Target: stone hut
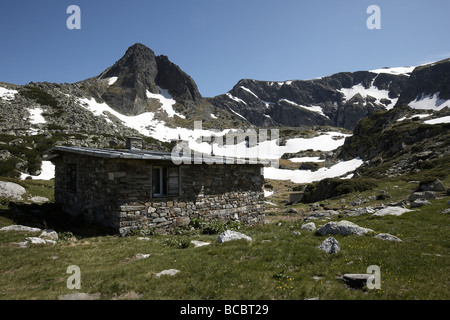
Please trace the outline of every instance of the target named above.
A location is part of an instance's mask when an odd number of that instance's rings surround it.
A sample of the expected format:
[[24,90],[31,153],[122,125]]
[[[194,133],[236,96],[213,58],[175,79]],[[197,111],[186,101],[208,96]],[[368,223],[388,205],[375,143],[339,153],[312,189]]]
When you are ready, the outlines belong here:
[[174,164],[171,152],[157,152],[142,150],[142,143],[137,139],[128,139],[126,149],[102,149],[79,147],[56,146],[48,151],[48,157],[55,166],[55,202],[62,205],[64,212],[73,216],[81,216],[87,221],[101,224],[124,236],[135,230],[154,227],[161,232],[166,232],[175,227],[187,225],[193,217],[208,221],[219,220],[237,220],[250,225],[264,223],[264,202],[262,164],[252,163],[239,164],[236,160],[222,164],[192,163]]

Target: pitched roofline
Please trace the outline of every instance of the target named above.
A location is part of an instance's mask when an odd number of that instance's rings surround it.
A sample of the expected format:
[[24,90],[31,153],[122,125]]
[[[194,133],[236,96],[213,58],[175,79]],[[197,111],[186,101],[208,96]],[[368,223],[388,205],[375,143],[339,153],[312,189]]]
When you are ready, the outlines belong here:
[[[47,156],[45,160],[50,160],[58,155],[58,153],[64,152],[109,159],[125,159],[146,160],[173,161],[172,154],[169,152],[160,152],[136,149],[107,149],[93,148],[69,146],[55,146],[45,152]],[[232,164],[238,164],[242,163],[249,164],[264,164],[266,161],[251,159],[252,161],[248,159],[214,156],[210,156],[210,160],[215,163]],[[195,160],[194,155],[191,155],[190,162],[191,164],[195,164]]]

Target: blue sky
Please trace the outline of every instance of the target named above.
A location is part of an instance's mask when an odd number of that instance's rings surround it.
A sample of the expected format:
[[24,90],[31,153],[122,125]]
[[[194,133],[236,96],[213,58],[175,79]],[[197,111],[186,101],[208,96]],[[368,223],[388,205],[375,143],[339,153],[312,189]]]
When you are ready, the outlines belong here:
[[[314,78],[344,71],[368,70],[389,66],[393,67],[417,65],[450,57],[450,18],[450,1],[446,0],[249,0],[126,0],[90,0],[52,0],[26,1],[2,1],[0,12],[0,82],[19,84],[42,81],[71,83],[96,76],[119,59],[130,45],[140,42],[152,49],[156,55],[165,54],[195,80],[202,95],[208,97],[228,92],[241,78],[276,81]],[[70,30],[66,27],[67,7],[72,4],[81,7],[81,30]],[[370,15],[366,11],[370,5],[378,5],[381,10],[381,30],[369,30],[365,24]]]

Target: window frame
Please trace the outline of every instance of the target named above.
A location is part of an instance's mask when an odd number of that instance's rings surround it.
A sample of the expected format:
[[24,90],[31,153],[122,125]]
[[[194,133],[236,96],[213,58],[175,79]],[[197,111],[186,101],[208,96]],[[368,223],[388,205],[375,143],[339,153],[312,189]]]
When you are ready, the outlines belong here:
[[[161,165],[152,166],[152,193],[152,198],[176,197],[180,195],[181,174],[179,166]],[[177,168],[177,188],[176,193],[169,193],[170,188],[169,185],[169,176],[170,168]],[[155,170],[158,170],[159,189],[157,193],[155,191]]]

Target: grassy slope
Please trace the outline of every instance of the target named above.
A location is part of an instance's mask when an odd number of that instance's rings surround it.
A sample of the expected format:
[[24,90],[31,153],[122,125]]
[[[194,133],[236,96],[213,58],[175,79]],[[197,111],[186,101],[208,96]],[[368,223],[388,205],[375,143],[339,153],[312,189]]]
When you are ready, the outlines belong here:
[[[62,241],[54,246],[33,246],[29,248],[19,248],[12,244],[35,234],[15,232],[0,232],[0,299],[57,299],[60,295],[78,292],[101,293],[104,300],[123,295],[145,299],[300,299],[316,297],[323,299],[450,299],[448,285],[449,245],[449,216],[441,213],[446,208],[449,197],[442,195],[441,199],[433,200],[431,206],[423,207],[399,217],[383,217],[373,218],[367,215],[345,219],[374,230],[378,233],[386,232],[402,238],[402,243],[387,242],[367,236],[336,236],[343,250],[333,256],[316,249],[325,238],[301,229],[301,216],[268,216],[268,223],[261,227],[244,228],[240,230],[254,239],[251,243],[243,240],[221,244],[215,242],[217,235],[206,235],[195,232],[170,237],[180,239],[211,241],[211,245],[198,248],[190,247],[183,249],[167,244],[167,236],[159,235],[149,236],[149,241],[138,240],[136,236],[125,238],[111,236],[81,237],[76,242]],[[369,265],[378,265],[381,270],[381,290],[349,290],[337,277],[347,273],[364,273]],[[400,179],[396,181],[382,181],[377,189],[385,190],[392,195],[393,200],[405,198],[416,186]],[[81,267],[81,290],[69,290],[66,286],[67,278],[71,275],[65,272],[70,264]],[[182,271],[174,277],[167,276],[156,279],[155,274],[163,270],[172,268]],[[3,209],[0,213],[0,227],[16,223]],[[150,254],[148,259],[133,261],[129,260],[139,253]],[[330,206],[342,204],[337,198],[324,203]],[[292,231],[301,231],[301,235],[293,235]],[[347,200],[360,195],[347,195]],[[316,221],[319,226],[327,221]],[[445,184],[449,185],[449,179],[444,179]]]

